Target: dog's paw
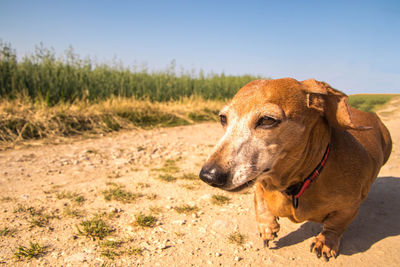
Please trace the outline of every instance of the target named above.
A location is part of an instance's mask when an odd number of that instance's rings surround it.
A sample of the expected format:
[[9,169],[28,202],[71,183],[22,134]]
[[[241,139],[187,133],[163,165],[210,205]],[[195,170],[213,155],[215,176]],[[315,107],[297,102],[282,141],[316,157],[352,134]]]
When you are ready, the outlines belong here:
[[330,261],[328,260],[332,257],[336,258],[338,254],[339,245],[340,241],[340,238],[335,237],[331,236],[328,237],[321,233],[316,237],[315,237],[312,243],[311,242],[310,252],[315,252],[318,258],[322,256],[324,257],[325,261]]
[[260,235],[260,236],[263,240],[264,247],[268,247],[269,249],[270,241],[271,241],[277,237],[277,234],[280,228],[279,224],[275,222],[276,223],[271,224],[270,222],[269,224],[263,223],[258,223],[258,228]]

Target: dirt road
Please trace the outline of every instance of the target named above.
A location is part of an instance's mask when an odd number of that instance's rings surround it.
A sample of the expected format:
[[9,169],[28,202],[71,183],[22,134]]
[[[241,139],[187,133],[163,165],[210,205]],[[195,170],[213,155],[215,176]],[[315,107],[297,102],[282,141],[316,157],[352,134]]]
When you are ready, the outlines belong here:
[[[327,263],[308,252],[312,237],[320,231],[320,225],[313,223],[294,224],[284,218],[280,220],[281,230],[273,249],[264,249],[256,231],[253,207],[252,192],[231,194],[209,187],[195,178],[203,162],[223,132],[218,125],[209,123],[174,128],[123,132],[95,139],[73,140],[61,145],[39,145],[0,152],[0,264],[9,265],[90,266],[213,266],[380,266],[400,266],[400,101],[396,100],[379,113],[391,131],[394,147],[390,160],[383,168],[360,212],[343,237],[339,257]],[[113,231],[102,240],[95,240],[79,234],[77,227],[82,230],[81,222],[95,217],[105,221]],[[14,254],[19,246],[29,246],[30,241],[40,244],[45,249],[39,258],[17,260]],[[104,191],[115,188],[137,193],[134,201],[106,201]],[[147,215],[151,214],[158,219],[153,227],[141,227],[135,224],[135,216],[141,213]],[[229,203],[218,205],[212,203],[212,195],[224,195],[230,199]]]

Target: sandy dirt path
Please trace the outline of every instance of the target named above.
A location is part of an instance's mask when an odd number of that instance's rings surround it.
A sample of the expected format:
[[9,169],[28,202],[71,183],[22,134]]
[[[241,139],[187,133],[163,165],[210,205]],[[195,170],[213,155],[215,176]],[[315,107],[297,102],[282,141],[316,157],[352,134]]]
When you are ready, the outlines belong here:
[[[89,266],[192,266],[400,266],[400,98],[379,113],[391,132],[394,146],[390,160],[383,168],[367,199],[362,205],[359,215],[344,234],[339,257],[326,263],[309,252],[310,241],[320,230],[320,225],[313,223],[294,224],[284,218],[280,220],[281,230],[273,249],[264,249],[256,231],[252,189],[244,193],[229,193],[209,187],[196,179],[189,180],[181,178],[184,173],[197,175],[204,160],[222,134],[222,130],[217,124],[211,123],[147,131],[141,130],[118,133],[96,139],[72,140],[64,144],[34,146],[0,152],[0,264],[8,265]],[[84,220],[91,218],[98,213],[114,230],[109,237],[99,241],[78,235],[76,227]],[[131,203],[104,200],[103,191],[112,188],[115,184],[124,186],[126,190],[143,195]],[[45,246],[45,252],[40,258],[17,261],[14,254],[18,245],[28,246],[30,240]],[[143,228],[135,225],[135,214],[154,214],[158,220],[153,228]],[[228,204],[216,205],[211,202],[212,195],[223,195],[231,198]],[[185,204],[197,207],[197,211],[187,214],[178,213],[175,208]],[[237,231],[245,237],[242,244],[231,243],[227,237]],[[34,224],[32,210],[48,215],[41,225]],[[161,181],[159,177],[167,173],[179,179],[173,182]],[[110,248],[104,245],[105,240],[121,241],[118,248]],[[163,165],[173,160],[178,168],[166,170]],[[142,255],[134,255],[132,247],[142,249]],[[82,195],[81,202],[75,199]]]

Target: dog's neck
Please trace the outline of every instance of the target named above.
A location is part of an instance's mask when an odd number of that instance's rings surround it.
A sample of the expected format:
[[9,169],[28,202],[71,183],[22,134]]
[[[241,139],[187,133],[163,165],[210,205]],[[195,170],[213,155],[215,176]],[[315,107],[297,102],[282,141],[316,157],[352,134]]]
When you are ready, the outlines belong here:
[[[300,196],[304,193],[305,188],[300,195],[298,195],[302,189],[305,182],[314,172],[321,164],[321,163],[328,154],[329,156],[329,149],[332,145],[332,128],[322,116],[316,122],[309,133],[309,138],[305,145],[302,149],[302,160],[296,164],[292,170],[292,174],[295,174],[295,178],[283,192],[292,198],[292,203],[295,208],[298,206],[298,200]],[[295,200],[294,196],[298,196]]]
[[328,144],[325,151],[321,161],[319,163],[309,175],[301,182],[292,185],[287,188],[284,192],[292,198],[292,204],[295,209],[298,207],[299,199],[304,192],[310,185],[310,184],[318,178],[324,167],[328,158],[330,151],[330,143],[328,143]]

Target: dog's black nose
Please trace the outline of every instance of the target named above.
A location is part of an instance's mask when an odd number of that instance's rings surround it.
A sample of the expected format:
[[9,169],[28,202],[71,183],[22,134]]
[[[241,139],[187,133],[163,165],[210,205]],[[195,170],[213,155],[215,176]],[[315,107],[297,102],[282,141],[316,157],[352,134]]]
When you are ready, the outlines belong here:
[[221,169],[221,168],[216,165],[212,164],[213,165],[207,165],[203,166],[199,175],[201,180],[207,183],[212,186],[220,187],[226,184],[227,180],[228,174]]

